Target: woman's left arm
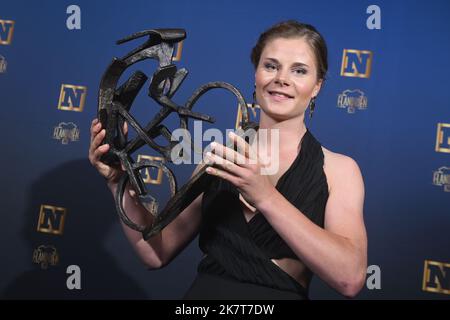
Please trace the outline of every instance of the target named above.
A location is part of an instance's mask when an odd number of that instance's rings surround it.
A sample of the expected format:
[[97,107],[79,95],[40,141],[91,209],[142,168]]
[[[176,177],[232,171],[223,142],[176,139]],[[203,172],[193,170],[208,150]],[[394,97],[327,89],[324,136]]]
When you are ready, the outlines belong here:
[[313,223],[275,189],[271,196],[255,205],[259,211],[264,214],[267,220],[301,260],[317,275],[343,295],[353,297],[360,291],[365,281],[367,265],[367,239],[363,216],[364,188],[363,180],[358,166],[353,159],[343,156],[338,156],[334,161],[333,177],[329,176],[330,190],[325,212],[325,226],[322,228]]
[[[247,201],[261,212],[274,229],[308,268],[340,293],[348,297],[353,297],[359,292],[365,282],[367,263],[367,239],[363,216],[364,190],[364,185],[360,169],[354,160],[348,157],[340,155],[332,155],[333,160],[326,162],[326,167],[327,178],[330,189],[325,211],[325,224],[324,229],[315,224],[293,205],[275,188],[266,175],[260,173],[261,167],[257,156],[243,139],[233,135],[229,136],[236,141],[240,153],[221,145],[212,146],[215,154],[209,156],[209,161],[213,162],[215,167],[208,170],[210,174],[217,175],[235,185]],[[252,157],[255,161],[251,164],[247,164]]]

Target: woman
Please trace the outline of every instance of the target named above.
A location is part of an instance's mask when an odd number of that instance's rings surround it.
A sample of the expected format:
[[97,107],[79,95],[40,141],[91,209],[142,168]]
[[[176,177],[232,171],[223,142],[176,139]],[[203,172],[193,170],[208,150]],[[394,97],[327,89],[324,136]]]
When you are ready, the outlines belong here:
[[[237,152],[220,144],[211,145],[213,152],[207,155],[206,160],[212,167],[206,172],[216,177],[209,189],[200,195],[170,224],[161,233],[146,242],[140,234],[123,225],[125,233],[140,257],[151,268],[160,268],[168,264],[198,233],[200,248],[205,254],[198,267],[199,274],[184,298],[191,299],[307,299],[312,273],[317,275],[344,296],[353,297],[359,292],[365,280],[367,261],[367,240],[363,218],[364,184],[358,165],[349,157],[332,152],[322,147],[305,126],[304,117],[309,106],[311,116],[327,70],[327,50],[324,40],[314,27],[293,21],[286,21],[272,27],[262,34],[252,52],[251,58],[255,68],[255,97],[261,109],[258,132],[276,130],[279,134],[278,156],[280,169],[273,175],[260,174],[269,163],[262,161],[263,149],[271,150],[271,144],[278,141],[268,141],[265,148],[257,151],[235,135],[230,136],[237,146]],[[94,120],[91,131],[90,161],[107,180],[107,184],[114,194],[122,171],[105,165],[98,160],[108,149],[109,145],[100,145],[105,135],[99,123]],[[133,192],[129,189],[123,205],[131,219],[141,224],[151,223],[149,216],[133,197]]]

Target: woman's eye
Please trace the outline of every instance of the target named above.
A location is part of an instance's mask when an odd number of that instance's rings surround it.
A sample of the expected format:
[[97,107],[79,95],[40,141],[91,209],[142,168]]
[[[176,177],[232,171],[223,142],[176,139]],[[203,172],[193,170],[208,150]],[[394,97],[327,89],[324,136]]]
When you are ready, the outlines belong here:
[[267,70],[275,70],[276,68],[276,66],[275,65],[270,63],[267,63],[264,65]]
[[295,69],[294,71],[296,74],[303,75],[307,73],[307,70],[302,68],[298,69]]

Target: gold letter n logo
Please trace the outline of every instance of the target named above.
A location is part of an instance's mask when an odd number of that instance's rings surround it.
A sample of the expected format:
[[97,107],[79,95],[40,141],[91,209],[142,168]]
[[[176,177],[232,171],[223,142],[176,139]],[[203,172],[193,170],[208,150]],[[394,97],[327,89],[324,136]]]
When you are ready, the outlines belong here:
[[67,212],[66,208],[57,207],[49,205],[41,205],[37,229],[40,232],[53,234],[57,235],[61,235],[63,234],[66,212]]
[[370,77],[373,54],[371,51],[363,50],[348,49],[344,49],[343,54],[341,68],[341,76],[351,77],[368,78]]
[[439,293],[450,294],[450,264],[435,261],[425,260],[424,268],[423,283],[422,290],[426,291]]
[[0,19],[0,44],[5,45],[10,45],[12,40],[14,27],[14,21],[10,20],[4,20]]
[[450,124],[446,123],[438,123],[437,130],[436,142],[435,151],[437,152],[450,153]]
[[62,84],[58,104],[58,109],[60,110],[82,112],[84,107],[86,98],[87,88],[86,86],[78,86],[74,85]]

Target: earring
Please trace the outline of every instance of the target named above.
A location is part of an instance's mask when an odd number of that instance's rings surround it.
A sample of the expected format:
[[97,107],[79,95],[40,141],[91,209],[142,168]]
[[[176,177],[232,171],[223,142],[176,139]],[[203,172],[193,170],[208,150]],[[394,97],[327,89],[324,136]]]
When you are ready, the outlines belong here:
[[316,97],[312,97],[309,104],[309,116],[310,120],[312,118],[315,107],[315,103]]
[[256,83],[254,86],[253,97],[252,106],[252,110],[254,110],[256,103]]

